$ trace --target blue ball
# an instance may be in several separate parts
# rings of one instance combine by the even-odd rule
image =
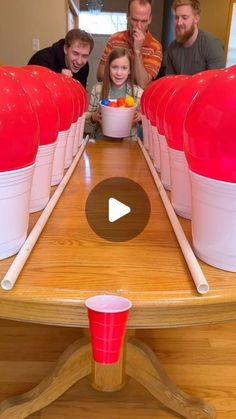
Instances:
[[[109,102],[109,99],[105,98],[101,100],[101,104],[103,105],[108,106]]]

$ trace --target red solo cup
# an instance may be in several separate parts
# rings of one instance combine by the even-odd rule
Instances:
[[[117,362],[119,360],[120,352],[122,347],[129,310],[132,306],[132,302],[126,298],[114,295],[100,295],[91,297],[86,300],[85,304],[88,309],[89,324],[91,336],[91,340],[94,360],[99,363],[108,364]]]
[[[109,353],[109,352],[118,353],[119,353],[120,349],[122,345],[123,337],[121,337],[118,339],[102,339],[95,337],[92,340],[94,348],[95,346],[97,350]]]

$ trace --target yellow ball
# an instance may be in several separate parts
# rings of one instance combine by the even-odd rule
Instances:
[[[135,101],[133,97],[131,96],[127,96],[125,99],[126,104],[130,107],[134,106],[135,105]]]

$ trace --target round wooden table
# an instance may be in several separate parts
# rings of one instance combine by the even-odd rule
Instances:
[[[131,376],[141,383],[157,398],[174,411],[187,418],[214,418],[214,408],[202,400],[188,396],[174,385],[166,375],[157,359],[148,347],[134,337],[135,329],[156,328],[168,328],[212,323],[236,319],[236,275],[212,267],[199,261],[210,286],[209,294],[199,295],[197,292],[156,187],[140,148],[137,142],[104,139],[96,141],[90,140],[72,177],[43,231],[19,277],[15,286],[11,291],[0,290],[0,318],[51,325],[70,326],[88,329],[88,320],[84,300],[89,296],[105,293],[119,294],[132,300],[133,306],[129,316],[126,338],[120,360],[117,364],[106,365],[94,363],[91,356],[91,346],[87,337],[76,342],[61,356],[52,374],[29,393],[0,402],[0,418],[23,418],[51,403],[78,380],[88,375],[93,386],[104,391],[113,391],[124,385],[126,376]],[[90,228],[85,217],[85,203],[89,193],[96,184],[103,180],[113,176],[126,177],[139,183],[148,194],[151,204],[151,217],[145,229],[138,237],[126,242],[108,242],[99,237]],[[0,262],[0,272],[2,278],[14,258],[9,258]],[[191,241],[190,221],[182,219],[181,224],[187,236]],[[30,229],[34,224],[38,215],[33,213],[30,217]]]

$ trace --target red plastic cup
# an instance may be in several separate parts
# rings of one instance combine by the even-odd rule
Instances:
[[[124,337],[129,310],[132,306],[132,302],[126,298],[114,295],[99,295],[88,298],[85,302],[85,304],[88,309],[88,314],[91,339],[94,360],[99,363],[106,364],[116,363],[119,359]]]

